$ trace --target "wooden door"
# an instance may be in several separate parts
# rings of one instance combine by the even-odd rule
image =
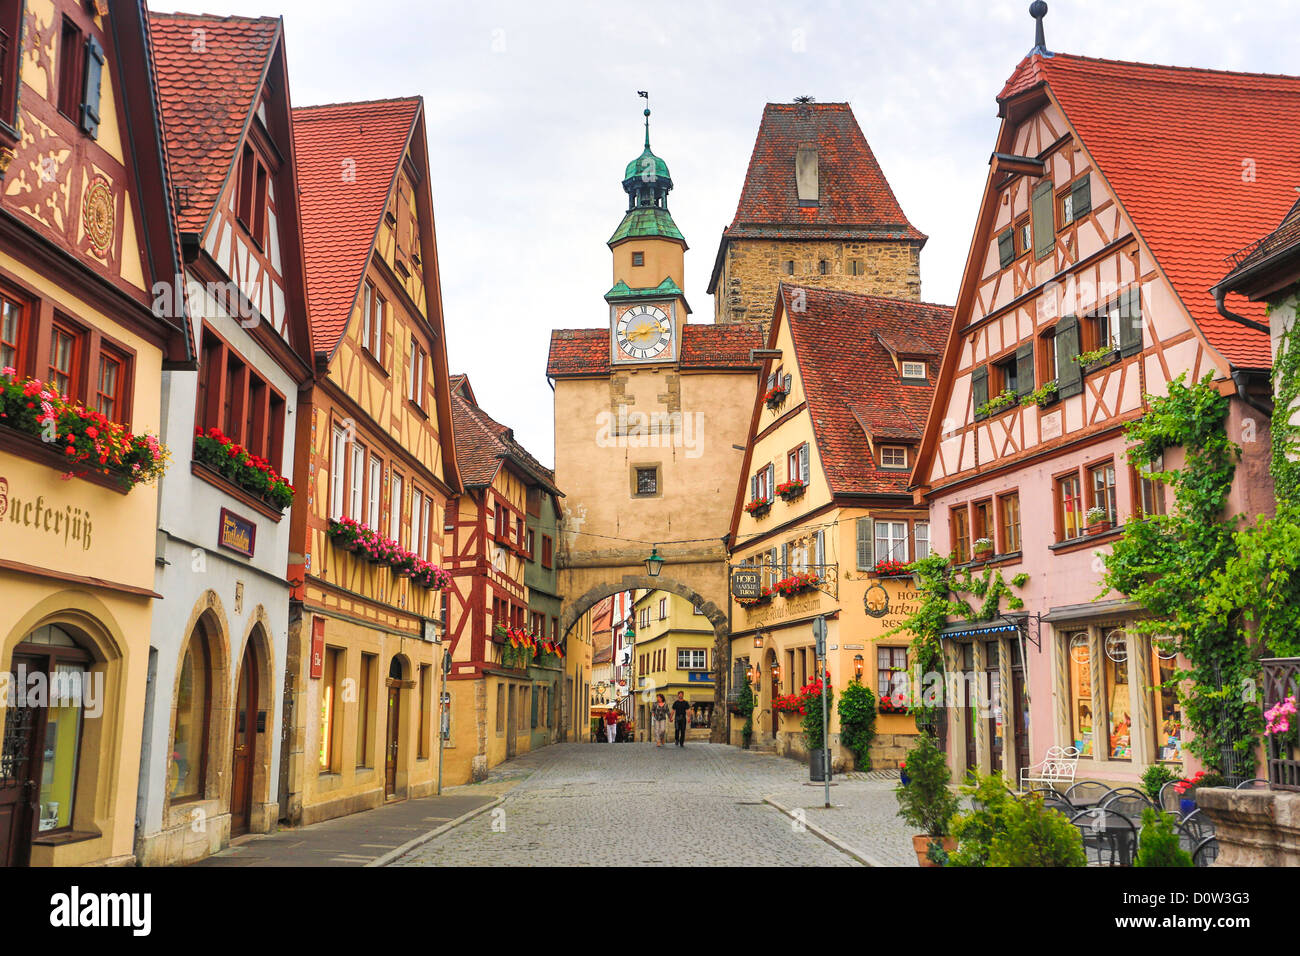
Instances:
[[[390,684],[388,688],[387,711],[387,741],[385,767],[385,797],[394,795],[396,791],[396,782],[399,745],[400,707],[400,686]]]
[[[235,718],[230,797],[231,837],[249,832],[254,762],[256,756],[258,691],[254,652],[250,643],[244,655],[239,674]]]
[[[1017,771],[1030,765],[1029,733],[1029,701],[1026,693],[1024,669],[1023,663],[1020,659],[1017,645],[1013,645],[1013,664],[1011,669],[1012,687],[1013,727],[1016,767]]]
[[[0,746],[0,866],[27,866],[36,822],[39,772],[43,750],[43,721],[40,707],[16,706],[7,707],[4,714],[3,742]],[[18,659],[15,664],[24,664],[28,671],[43,667],[43,662]]]
[[[962,649],[962,677],[963,691],[966,697],[964,711],[964,727],[966,770],[978,769],[976,742],[978,711],[978,693],[975,678],[973,644],[963,644]]]
[[[508,685],[506,690],[507,702],[506,754],[507,759],[516,755],[517,716],[515,687]]]

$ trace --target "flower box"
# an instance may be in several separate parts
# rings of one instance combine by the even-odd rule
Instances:
[[[788,390],[778,384],[769,389],[764,395],[764,402],[769,409],[776,409],[786,398],[788,394]]]
[[[206,429],[196,428],[193,449],[194,460],[210,467],[237,486],[282,512],[291,506],[295,492],[293,486],[277,472],[268,460],[253,454],[224,434],[217,427]]]
[[[910,574],[909,567],[907,563],[894,560],[886,560],[877,562],[873,569],[873,573],[878,576],[888,578],[908,576]]]
[[[749,514],[756,519],[760,519],[770,513],[772,501],[769,497],[768,499],[756,499],[748,503],[744,506],[744,510]]]
[[[784,500],[788,502],[795,500],[804,494],[807,488],[806,483],[799,479],[793,479],[777,486],[775,490],[778,495]]]
[[[760,594],[757,598],[747,599],[738,599],[738,603],[743,607],[747,609],[753,608],[770,604],[773,594],[773,590],[769,587],[765,586],[761,589]]]
[[[973,554],[976,560],[982,561],[987,560],[993,556],[994,552],[994,544],[991,539],[986,538],[976,539],[973,545]]]
[[[776,582],[772,589],[777,593],[786,598],[791,598],[807,591],[815,589],[820,580],[818,574],[811,572],[802,572]]]
[[[409,577],[415,585],[428,589],[441,589],[450,585],[451,577],[449,573],[417,555],[402,548],[395,542],[351,518],[331,519],[327,527],[327,536],[339,548],[355,554],[372,564],[387,566],[400,576]]]

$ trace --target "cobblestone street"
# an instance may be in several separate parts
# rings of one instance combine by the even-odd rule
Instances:
[[[527,775],[508,793],[503,804],[426,843],[392,864],[414,866],[594,865],[751,866],[790,865],[916,865],[907,828],[895,816],[894,781],[867,775],[837,780],[831,791],[833,809],[825,811],[821,786],[808,786],[806,765],[773,755],[749,753],[724,745],[692,743],[683,748],[655,749],[651,744],[604,745],[558,744],[501,765],[492,775]],[[851,856],[818,837],[804,820],[855,852]]]

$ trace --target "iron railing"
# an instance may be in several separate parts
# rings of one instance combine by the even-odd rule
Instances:
[[[1264,684],[1264,707],[1266,711],[1288,697],[1300,697],[1300,658],[1274,658],[1262,660]],[[1274,736],[1265,736],[1269,784],[1274,789],[1300,791],[1300,761],[1297,757],[1299,748],[1290,744],[1282,746]]]

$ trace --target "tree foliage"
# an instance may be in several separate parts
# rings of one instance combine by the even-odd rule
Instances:
[[[945,754],[938,748],[930,734],[921,734],[907,756],[906,764],[910,782],[895,789],[899,805],[898,816],[930,837],[941,837],[948,834],[951,821],[961,805],[958,797],[949,789],[950,775]]]
[[[854,753],[856,769],[865,771],[871,769],[870,746],[876,735],[876,699],[872,691],[855,678],[845,689],[838,704],[841,732],[841,741]]]
[[[1172,821],[1169,815],[1147,807],[1143,812],[1142,826],[1140,831],[1138,852],[1134,863],[1135,867],[1193,867],[1193,860],[1191,855],[1180,847],[1179,838],[1173,828]]]

